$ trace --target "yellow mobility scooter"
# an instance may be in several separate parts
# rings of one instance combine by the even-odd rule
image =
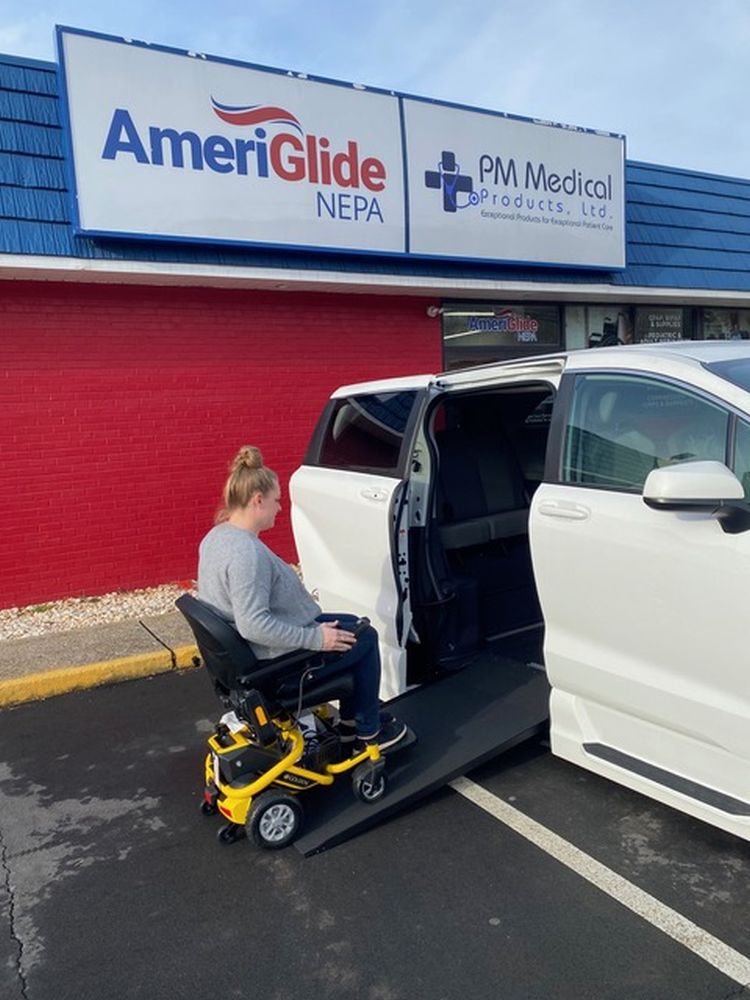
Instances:
[[[191,594],[183,594],[175,603],[192,629],[201,658],[213,681],[215,689],[226,711],[208,742],[202,812],[208,816],[219,813],[228,821],[218,832],[220,842],[230,843],[249,835],[256,844],[269,850],[289,846],[302,831],[304,816],[299,796],[302,791],[332,784],[338,776],[350,773],[354,794],[365,803],[377,802],[386,792],[385,761],[378,746],[367,746],[363,752],[349,758],[336,728],[337,714],[329,702],[345,696],[352,688],[351,672],[316,681],[316,672],[325,662],[321,654],[303,650],[271,660],[259,661],[236,629]],[[360,629],[369,625],[368,619],[361,619]]]

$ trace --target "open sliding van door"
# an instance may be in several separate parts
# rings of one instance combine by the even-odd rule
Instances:
[[[369,614],[380,632],[388,706],[416,735],[416,742],[387,762],[388,793],[376,803],[359,803],[341,782],[307,814],[307,830],[295,845],[305,855],[316,853],[366,829],[500,753],[547,730],[549,689],[543,668],[486,643],[477,643],[460,665],[425,673],[424,679],[406,675],[406,660],[417,644],[435,653],[434,634],[439,622],[425,616],[425,588],[419,578],[425,567],[417,549],[426,547],[427,522],[440,543],[458,543],[475,525],[442,525],[445,442],[440,440],[447,401],[468,405],[476,420],[456,428],[467,435],[457,443],[481,463],[489,484],[504,476],[504,469],[482,431],[497,431],[496,420],[512,412],[516,425],[526,420],[526,441],[546,439],[548,417],[563,362],[553,359],[445,375],[416,386],[410,382],[340,390],[324,414],[306,462],[293,479],[293,520],[307,585],[316,586],[327,609],[352,608]],[[345,440],[351,422],[381,442],[383,418],[374,418],[379,406],[396,407],[395,393],[403,391],[408,396],[399,464],[373,470],[346,465]],[[469,491],[479,487],[482,476],[465,478],[462,466],[452,471]],[[502,515],[489,512],[479,528],[501,525]],[[358,456],[368,444],[358,437],[353,443]],[[447,617],[459,602],[445,603],[442,613]],[[455,612],[461,617],[472,609],[463,605]],[[482,439],[476,449],[471,446],[475,432]],[[522,513],[525,533],[529,508]],[[414,624],[410,629],[413,600]]]
[[[306,585],[326,612],[344,611],[368,616],[380,635],[383,666],[381,697],[388,700],[404,690],[406,674],[405,640],[411,625],[406,560],[406,514],[414,432],[431,379],[430,375],[343,387],[334,393],[320,419],[302,466],[295,472],[290,483],[293,530]]]

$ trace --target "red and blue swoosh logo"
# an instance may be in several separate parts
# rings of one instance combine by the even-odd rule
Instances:
[[[214,111],[220,119],[232,125],[239,126],[252,126],[265,123],[272,124],[286,125],[295,128],[302,134],[303,130],[301,124],[295,116],[285,109],[277,106],[267,105],[233,106],[223,105],[211,98]]]

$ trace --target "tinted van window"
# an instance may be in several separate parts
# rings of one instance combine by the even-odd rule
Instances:
[[[728,381],[733,383],[745,390],[750,391],[750,359],[738,359],[736,360],[718,362],[707,364],[706,368]]]
[[[746,499],[750,499],[750,426],[744,421],[739,420],[736,425],[733,470],[743,486]]]
[[[376,472],[395,475],[398,471],[400,454],[408,421],[417,395],[415,390],[348,397],[335,400],[328,412],[320,449],[319,464],[328,467]]]
[[[587,375],[576,378],[572,409],[566,434],[563,468],[563,481],[639,493],[650,470],[665,465],[694,460],[725,460],[728,412],[697,396],[673,385],[646,378],[602,375]]]

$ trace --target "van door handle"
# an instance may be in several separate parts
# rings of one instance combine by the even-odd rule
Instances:
[[[381,488],[365,488],[360,491],[360,496],[365,499],[377,502],[382,502],[388,497],[388,491]]]
[[[591,513],[590,508],[580,504],[570,501],[542,501],[539,505],[538,510],[540,515],[570,520],[585,520],[589,518]]]

